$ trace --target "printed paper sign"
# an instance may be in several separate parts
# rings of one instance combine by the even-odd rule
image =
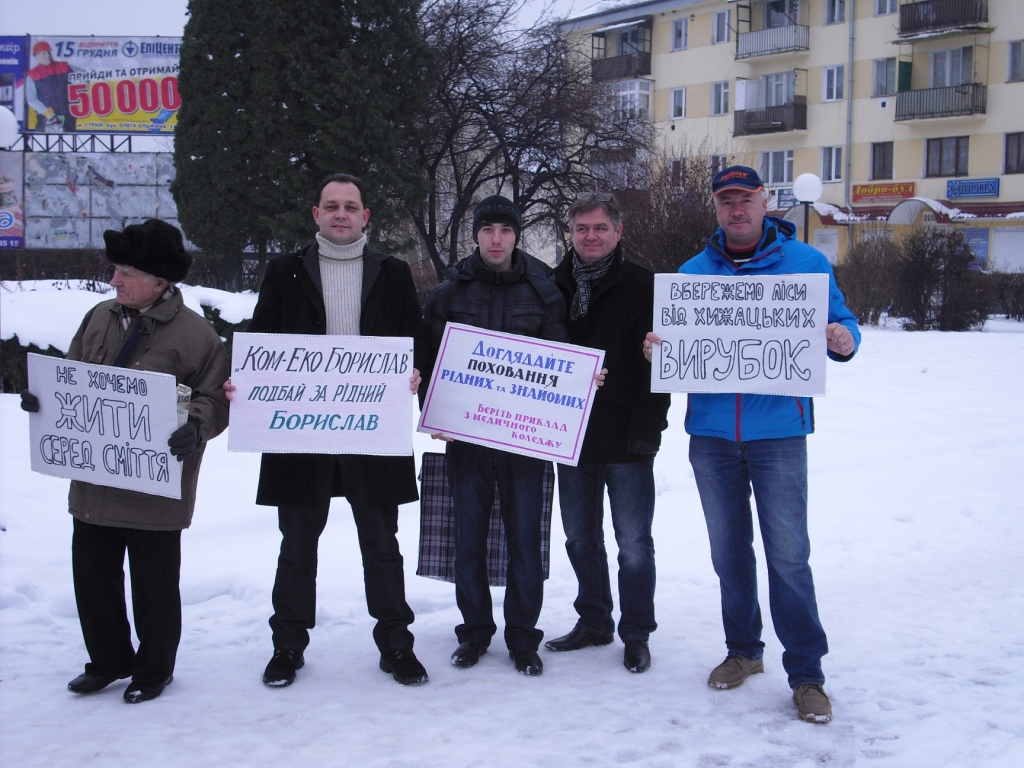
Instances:
[[[455,439],[575,466],[578,460],[596,389],[593,377],[600,372],[604,357],[604,351],[498,332],[452,323],[447,323],[418,428],[420,432],[444,434]]]
[[[827,353],[826,334],[829,281],[824,273],[750,277],[731,277],[673,274],[656,274],[653,331],[663,340],[653,348],[652,392],[692,392],[749,393],[809,396],[824,394]]]
[[[181,498],[181,463],[168,451],[168,439],[178,426],[176,407],[175,377],[171,375],[98,365],[29,353],[28,358],[29,389],[40,399],[40,411],[30,415],[30,440],[31,470],[44,474],[177,499]]]
[[[230,406],[229,450],[293,453],[412,455],[413,395],[408,387],[414,370],[412,338],[405,337],[382,337],[236,333],[233,338],[231,381],[236,388]]]

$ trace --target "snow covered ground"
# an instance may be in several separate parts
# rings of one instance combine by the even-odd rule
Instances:
[[[543,651],[544,676],[529,679],[515,673],[500,643],[500,590],[495,590],[499,637],[477,668],[459,671],[449,664],[458,617],[453,586],[415,576],[419,508],[403,507],[400,531],[418,655],[432,676],[428,685],[405,689],[379,670],[362,592],[360,559],[348,506],[338,499],[321,544],[318,625],[294,686],[268,690],[259,679],[272,650],[267,622],[279,538],[274,510],[253,505],[259,456],[227,452],[223,435],[206,452],[194,525],[183,535],[184,630],[174,682],[158,700],[134,707],[123,704],[120,684],[92,696],[73,696],[65,688],[86,661],[71,585],[67,482],[28,471],[27,420],[13,394],[0,397],[0,735],[0,761],[5,768],[68,766],[381,766],[669,766],[673,767],[864,766],[875,768],[1024,766],[1024,592],[1020,583],[1024,514],[1020,483],[1024,468],[1024,324],[993,319],[982,333],[945,334],[866,328],[861,352],[850,364],[829,364],[827,397],[816,399],[817,432],[810,444],[812,558],[820,607],[832,648],[824,663],[836,719],[823,727],[797,721],[774,634],[766,627],[766,671],[732,692],[708,689],[705,676],[724,656],[717,583],[711,568],[704,525],[686,454],[682,397],[676,397],[657,471],[658,630],[652,637],[653,666],[647,674],[631,675],[621,666],[622,643],[562,655]],[[38,285],[0,287],[2,336],[65,347],[85,310],[102,296]],[[556,519],[552,563],[540,625],[549,639],[573,627],[575,584]],[[195,288],[189,299],[217,303],[228,320],[246,316],[253,298]],[[426,436],[416,435],[417,453],[437,448]]]

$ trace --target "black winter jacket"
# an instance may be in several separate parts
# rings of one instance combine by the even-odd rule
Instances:
[[[580,464],[621,463],[637,461],[656,451],[660,444],[670,403],[670,394],[650,392],[651,365],[643,356],[642,346],[646,334],[653,326],[653,301],[654,275],[649,270],[623,258],[620,244],[614,254],[615,261],[607,274],[593,289],[587,314],[567,323],[571,343],[606,351],[604,366],[608,372],[603,386],[597,389],[580,457]],[[569,307],[576,292],[576,283],[572,273],[574,251],[570,250],[554,272],[556,282]]]

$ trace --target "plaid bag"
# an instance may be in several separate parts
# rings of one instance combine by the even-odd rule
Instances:
[[[421,490],[420,540],[416,575],[454,583],[455,537],[453,502],[446,472],[446,456],[442,453],[424,453],[420,472]],[[487,547],[487,561],[488,581],[491,586],[506,586],[508,555],[500,510],[496,485],[491,513]],[[545,461],[543,488],[544,494],[541,527],[541,554],[544,579],[548,578],[550,558],[550,532],[555,475],[553,465]]]

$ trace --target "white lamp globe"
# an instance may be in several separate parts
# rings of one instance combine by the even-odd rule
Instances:
[[[19,136],[18,121],[14,114],[9,108],[0,106],[0,149],[8,149],[15,144]]]
[[[802,203],[815,203],[820,197],[823,190],[823,184],[819,177],[811,173],[805,173],[796,178],[793,185],[793,193],[796,200]]]

